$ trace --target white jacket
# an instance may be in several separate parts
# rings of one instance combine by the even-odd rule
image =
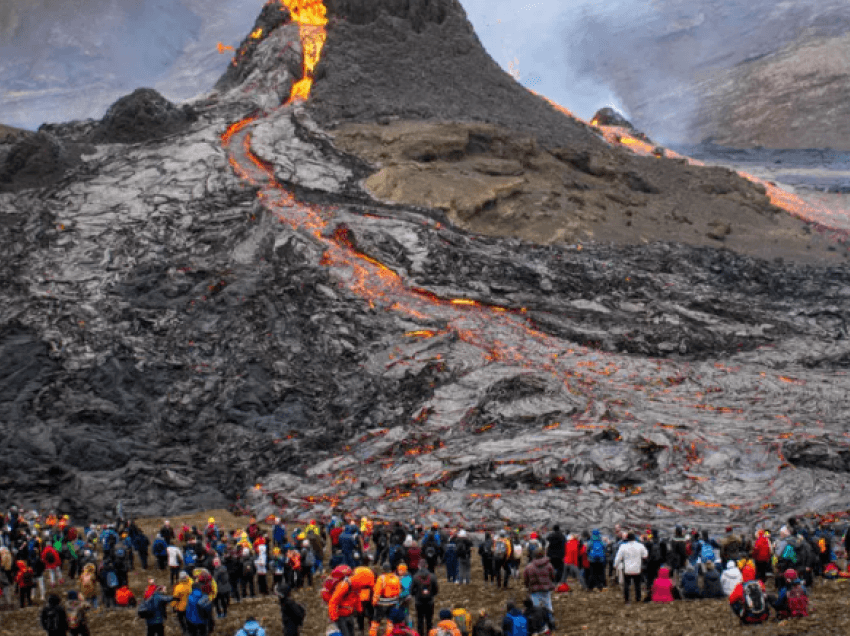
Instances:
[[[724,593],[728,598],[734,590],[737,585],[743,581],[742,574],[732,560],[727,565],[727,569],[724,570],[721,576],[721,585]]]
[[[177,547],[170,544],[167,548],[167,557],[169,567],[177,567],[181,564],[183,557],[182,551]]]
[[[615,569],[622,562],[625,575],[631,575],[641,574],[642,569],[642,560],[648,558],[648,553],[644,545],[637,541],[627,541],[620,546],[615,557],[614,564]]]

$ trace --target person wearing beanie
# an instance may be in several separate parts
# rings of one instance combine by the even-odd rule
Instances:
[[[502,632],[504,636],[519,636],[529,634],[528,627],[526,619],[514,602],[509,601],[506,606],[506,614],[502,622]]]
[[[186,572],[179,572],[179,583],[173,589],[173,600],[172,604],[179,624],[184,635],[188,632],[188,628],[185,617],[188,599],[192,591],[192,581]]]
[[[91,606],[84,599],[80,599],[79,595],[76,591],[70,590],[67,595],[66,612],[66,617],[71,636],[90,636],[86,612]]]
[[[392,625],[392,629],[389,633],[390,636],[420,636],[417,632],[407,626],[406,621],[407,620],[405,611],[399,607],[394,607],[387,613],[387,617]]]
[[[450,609],[442,609],[439,613],[439,621],[435,627],[428,632],[428,636],[442,636],[445,634],[449,634],[452,636],[461,636],[461,633],[457,625],[452,618],[452,613]]]
[[[773,606],[776,611],[778,619],[795,618],[808,616],[811,609],[805,585],[798,577],[798,573],[794,569],[790,568],[783,573],[784,585],[780,590],[778,597],[774,603]]]
[[[49,636],[66,636],[68,628],[67,615],[65,610],[62,605],[61,600],[58,595],[52,594],[48,597],[47,605],[41,610],[40,621],[43,628]]]

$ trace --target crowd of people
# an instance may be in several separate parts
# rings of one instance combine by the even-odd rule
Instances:
[[[184,526],[174,529],[167,519],[151,538],[132,520],[77,526],[66,516],[22,512],[13,506],[0,520],[0,598],[4,605],[32,606],[38,594],[41,625],[50,636],[91,634],[86,613],[99,608],[132,608],[147,626],[147,635],[164,635],[170,610],[184,635],[207,636],[228,613],[231,602],[271,595],[279,602],[284,636],[300,636],[307,609],[293,597],[293,589],[319,587],[327,610],[328,634],[383,636],[523,636],[550,634],[556,629],[551,593],[570,591],[570,582],[587,590],[601,590],[613,582],[622,588],[624,601],[667,603],[706,598],[725,598],[742,623],[807,616],[813,609],[807,593],[817,578],[850,578],[850,573],[839,570],[836,559],[848,553],[850,533],[836,534],[833,523],[810,527],[799,519],[789,519],[774,538],[767,529],[743,534],[730,527],[719,537],[677,526],[668,538],[649,527],[641,533],[616,528],[606,537],[600,531],[564,532],[558,525],[541,531],[508,528],[491,533],[433,524],[426,528],[416,522],[331,519],[314,520],[289,532],[280,518],[261,524],[252,518],[246,527],[224,532],[211,517],[204,528]],[[451,585],[470,585],[472,559],[480,558],[484,584],[526,593],[523,604],[508,602],[500,619],[456,605],[439,609],[440,579]],[[169,573],[170,591],[152,579],[138,600],[128,585],[128,575],[138,564],[143,571],[152,566]],[[251,617],[237,635],[262,636],[266,631]],[[76,583],[64,599],[49,590],[68,580]]]

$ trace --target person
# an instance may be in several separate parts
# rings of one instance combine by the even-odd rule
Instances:
[[[179,580],[180,569],[183,562],[183,552],[175,545],[168,544],[166,548],[167,557],[167,561],[170,571],[170,584],[175,585]]]
[[[780,590],[777,598],[774,604],[774,608],[779,619],[804,617],[808,616],[811,609],[807,592],[804,584],[798,577],[796,570],[789,568],[783,574],[785,584]]]
[[[472,621],[471,616],[467,610],[462,607],[460,603],[455,603],[451,612],[452,618],[459,630],[462,636],[469,636],[472,625]]]
[[[158,586],[149,597],[145,599],[139,608],[138,613],[139,617],[145,620],[147,627],[147,636],[164,636],[165,632],[165,622],[167,614],[167,605],[174,601],[174,597],[166,594],[163,586]]]
[[[458,568],[458,583],[466,585],[470,584],[471,557],[472,551],[472,543],[468,537],[465,528],[458,531],[456,540]]]
[[[377,636],[381,623],[387,618],[386,632],[391,631],[391,624],[387,616],[389,611],[398,605],[401,592],[401,584],[399,578],[391,569],[389,563],[385,562],[383,566],[383,573],[377,577],[373,590],[373,597],[374,613],[369,632],[369,636]]]
[[[527,633],[530,635],[539,635],[550,634],[555,627],[554,622],[550,613],[545,607],[535,605],[530,597],[524,600],[524,608],[523,615],[527,622]]]
[[[670,571],[672,577],[678,581],[685,564],[688,560],[688,539],[684,534],[684,530],[681,526],[677,525],[674,530],[674,535],[671,539],[668,554],[668,563]]]
[[[507,590],[509,586],[510,568],[510,563],[512,556],[512,544],[505,530],[501,530],[498,535],[493,544],[493,567],[495,575],[496,586]]]
[[[438,619],[438,623],[428,632],[428,636],[461,636],[460,630],[456,624],[452,619],[452,614],[450,609],[443,609],[439,611]]]
[[[721,585],[724,595],[728,598],[737,585],[742,582],[742,574],[734,560],[729,560],[727,566],[720,578]]]
[[[87,610],[92,608],[84,599],[79,599],[79,595],[76,591],[72,590],[67,593],[66,617],[71,636],[90,636],[90,634],[87,617]]]
[[[408,627],[406,623],[406,616],[404,611],[399,607],[395,607],[390,610],[387,616],[392,624],[392,630],[389,632],[390,636],[420,636],[417,632]]]
[[[218,619],[226,618],[229,605],[231,587],[230,582],[230,577],[227,569],[217,557],[213,562],[214,569],[213,574],[213,578],[216,584],[217,592],[214,603]]]
[[[624,597],[625,603],[629,604],[629,590],[630,584],[635,588],[635,598],[636,602],[641,602],[641,573],[643,566],[643,561],[648,558],[648,552],[643,544],[637,541],[634,532],[629,532],[625,542],[621,545],[616,554],[614,561],[615,568],[621,565],[625,576],[624,585]]]
[[[180,572],[178,584],[173,588],[173,602],[172,604],[176,614],[178,622],[184,635],[188,633],[188,626],[186,622],[185,616],[188,599],[192,591],[192,581],[185,572]]]
[[[729,598],[730,607],[739,618],[742,624],[755,624],[767,621],[769,617],[769,609],[764,582],[757,580],[755,568],[747,563],[742,570],[742,582],[736,586]]]
[[[651,597],[652,602],[659,603],[669,603],[674,601],[674,586],[670,576],[669,569],[663,565],[658,571],[657,576],[653,582]]]
[[[266,636],[266,632],[256,619],[252,616],[249,616],[241,629],[237,631],[235,636]]]
[[[526,619],[517,607],[513,601],[508,601],[506,608],[506,614],[502,622],[502,631],[505,636],[527,636],[529,633]]]
[[[67,636],[68,625],[66,612],[61,603],[61,599],[56,594],[51,594],[48,598],[47,604],[42,610],[40,617],[40,621],[43,629],[47,632],[48,636]]]
[[[566,540],[564,534],[561,532],[559,524],[555,524],[552,531],[546,538],[546,553],[552,563],[555,570],[555,580],[560,582],[562,578],[563,574]]]
[[[535,606],[541,606],[552,612],[551,592],[556,587],[554,582],[555,570],[547,556],[541,550],[536,553],[533,561],[524,568],[523,575],[523,582],[528,591]]]
[[[721,583],[721,577],[714,566],[713,562],[710,561],[705,564],[706,570],[703,580],[702,598],[726,598]]]
[[[408,624],[412,627],[412,622],[409,621],[410,614],[411,594],[412,582],[413,578],[408,569],[406,563],[399,563],[396,569],[396,573],[399,579],[401,589],[399,597],[398,605],[408,620]]]
[[[15,579],[15,583],[18,588],[20,600],[20,607],[24,608],[25,602],[27,606],[33,606],[32,595],[32,590],[35,584],[34,572],[32,568],[28,566],[26,562],[18,560],[16,564],[17,568],[17,573]]]
[[[283,629],[283,636],[299,636],[301,627],[306,616],[306,610],[304,606],[294,600],[291,596],[291,587],[285,583],[281,583],[275,590],[277,594],[280,606]]]
[[[495,577],[493,559],[493,543],[492,538],[489,532],[485,532],[483,540],[478,548],[478,552],[481,559],[485,584],[489,584],[491,581],[495,581]]]
[[[367,585],[371,586],[375,580],[367,577],[364,570],[351,573],[352,575],[339,581],[334,588],[328,603],[328,616],[331,622],[335,623],[342,636],[355,636],[355,614],[361,611],[361,598],[360,593],[362,588]]]
[[[587,577],[587,586],[590,591],[596,589],[603,590],[606,586],[605,566],[606,564],[606,549],[599,530],[595,528],[591,534],[590,540],[587,549],[587,555],[589,566],[589,574]]]
[[[477,619],[472,628],[471,636],[500,636],[500,632],[496,628],[492,621],[488,617],[486,609],[483,608],[479,610]]]
[[[159,570],[165,570],[168,559],[168,545],[161,535],[162,534],[157,534],[152,546],[152,552],[157,562],[157,566]]]
[[[212,618],[212,604],[207,596],[203,592],[200,585],[197,583],[192,584],[192,591],[187,600],[186,606],[185,619],[189,636],[208,636],[209,632],[209,628]]]
[[[79,591],[85,601],[96,609],[98,605],[98,594],[97,587],[98,579],[96,575],[96,566],[92,563],[87,563],[84,567],[79,579]]]
[[[685,566],[685,570],[681,577],[680,584],[681,588],[681,592],[683,599],[698,599],[702,598],[702,593],[699,587],[699,581],[696,569],[693,564],[687,562]]]
[[[752,556],[755,563],[757,578],[763,582],[767,581],[767,575],[771,568],[771,562],[772,548],[768,533],[763,529],[759,529],[756,535],[756,540],[752,552]]]
[[[421,560],[420,569],[413,578],[411,589],[411,595],[414,600],[417,617],[417,630],[421,634],[427,634],[432,629],[435,599],[439,592],[439,588],[436,577],[428,570],[426,560]]]

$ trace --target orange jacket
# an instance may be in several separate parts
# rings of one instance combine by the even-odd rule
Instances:
[[[441,628],[448,631],[453,636],[461,636],[461,633],[458,628],[455,622],[451,620],[444,620],[439,622],[438,622],[436,626],[429,632],[429,636],[438,636],[439,631]]]

